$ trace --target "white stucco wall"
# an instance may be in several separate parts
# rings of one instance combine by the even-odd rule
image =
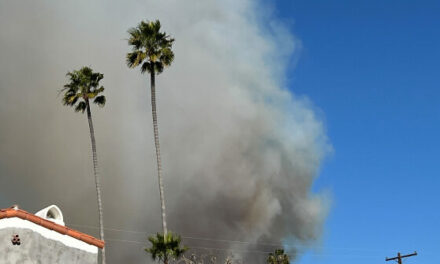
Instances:
[[[46,238],[52,240],[57,241],[65,245],[65,246],[85,251],[89,253],[96,254],[98,253],[98,248],[95,246],[89,244],[82,241],[66,235],[61,234],[57,232],[46,228],[29,221],[20,218],[14,217],[12,218],[8,218],[0,219],[0,230],[8,228],[27,229],[37,233]]]
[[[27,228],[8,227],[0,229],[0,263],[3,264],[97,264],[98,258],[96,253],[92,253],[72,247],[67,246],[58,240],[55,240],[45,237],[39,233]],[[20,241],[20,245],[13,245],[11,241],[12,235],[19,235]]]

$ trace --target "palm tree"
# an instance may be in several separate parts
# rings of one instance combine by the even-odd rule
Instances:
[[[181,239],[180,236],[176,235],[169,231],[165,237],[163,234],[157,233],[156,236],[150,236],[148,239],[152,244],[151,248],[144,249],[149,252],[154,260],[159,260],[165,264],[169,264],[169,260],[178,260],[188,249],[188,248],[180,246]]]
[[[166,66],[170,66],[174,58],[174,54],[171,48],[174,40],[164,32],[160,32],[161,25],[159,19],[153,22],[141,21],[136,28],[132,28],[128,30],[130,37],[127,42],[132,46],[132,52],[128,53],[126,57],[126,61],[129,68],[134,68],[141,65],[141,74],[147,72],[150,74],[151,96],[152,115],[153,119],[154,137],[156,152],[158,175],[159,190],[160,194],[162,219],[163,234],[167,237],[167,229],[165,203],[161,160],[160,152],[159,135],[157,120],[156,100],[155,81],[155,75],[162,73]]]
[[[267,263],[270,264],[289,264],[289,256],[286,254],[285,254],[283,249],[276,249],[274,253],[269,253],[269,255],[267,259]]]
[[[99,215],[100,239],[104,241],[103,218],[103,212],[101,194],[100,180],[98,176],[98,163],[94,130],[90,106],[90,102],[93,98],[93,103],[94,103],[101,107],[105,106],[106,100],[105,96],[101,94],[104,90],[104,86],[99,86],[99,82],[103,79],[103,74],[94,71],[88,67],[83,67],[79,70],[67,73],[69,81],[61,91],[64,92],[62,100],[63,104],[69,106],[74,107],[75,112],[87,112],[88,123],[89,125],[92,148],[93,160],[93,164],[95,183],[97,196]],[[101,252],[101,259],[103,264],[105,264],[105,246]]]

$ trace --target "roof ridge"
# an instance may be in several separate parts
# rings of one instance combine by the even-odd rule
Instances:
[[[31,222],[57,232],[61,234],[69,236],[82,241],[89,244],[96,246],[102,249],[105,244],[105,242],[94,237],[71,228],[63,226],[51,221],[35,215],[26,211],[19,209],[8,208],[6,209],[0,209],[0,219],[7,218],[17,217]]]

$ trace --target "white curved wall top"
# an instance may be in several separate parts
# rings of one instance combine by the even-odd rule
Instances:
[[[59,207],[55,205],[51,205],[35,213],[35,215],[45,219],[56,223],[64,226],[65,224],[63,219],[63,215]]]

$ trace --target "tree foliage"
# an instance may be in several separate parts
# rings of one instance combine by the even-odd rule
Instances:
[[[74,107],[75,111],[84,113],[87,107],[88,102],[93,99],[93,103],[94,103],[101,107],[105,106],[106,100],[105,96],[101,94],[104,90],[104,86],[99,86],[99,82],[103,79],[103,74],[97,72],[93,72],[92,68],[86,67],[82,67],[81,69],[66,73],[69,79],[69,83],[65,84],[62,90],[64,93],[62,100],[63,104],[69,106]]]
[[[187,247],[181,246],[181,237],[178,235],[171,233],[173,232],[168,232],[166,236],[158,232],[155,236],[150,236],[148,239],[152,244],[150,248],[144,250],[150,253],[153,260],[158,260],[166,264],[167,264],[169,260],[178,260],[188,249]]]
[[[127,67],[134,68],[141,65],[141,73],[149,72],[162,73],[165,66],[170,66],[174,58],[174,54],[171,48],[174,41],[174,39],[169,36],[164,32],[160,32],[161,25],[159,20],[154,21],[141,21],[137,27],[129,29],[128,32],[130,36],[128,42],[132,47],[132,52],[128,53],[126,57]]]
[[[289,260],[289,256],[286,254],[285,253],[283,249],[276,249],[274,253],[269,253],[267,260],[267,263],[270,264],[289,264],[290,258]]]

